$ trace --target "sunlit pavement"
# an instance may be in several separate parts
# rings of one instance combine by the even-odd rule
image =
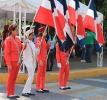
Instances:
[[[100,76],[102,77],[87,78],[75,80],[69,80],[68,85],[68,86],[72,87],[71,88],[70,90],[60,90],[59,87],[58,82],[54,83],[47,83],[46,86],[50,91],[50,93],[37,93],[35,90],[35,84],[32,85],[32,92],[35,93],[35,96],[30,96],[29,98],[21,96],[21,94],[22,90],[24,85],[20,84],[17,84],[16,87],[16,94],[20,95],[21,97],[18,99],[16,99],[17,100],[107,100],[107,76]],[[8,100],[12,100],[10,99],[8,99],[6,96],[6,92],[5,94],[6,89],[5,85],[0,85],[0,100]],[[11,99],[13,100],[15,100],[15,99]]]

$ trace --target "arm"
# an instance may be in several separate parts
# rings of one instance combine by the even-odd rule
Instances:
[[[36,51],[36,55],[40,54],[41,41],[41,39],[39,38],[37,38],[35,43]],[[41,60],[41,55],[39,55],[39,56]]]
[[[56,57],[57,63],[60,63],[61,62],[60,53],[60,49],[58,43],[56,45]]]
[[[11,45],[9,39],[6,39],[5,44],[5,51],[4,49],[6,63],[7,66],[11,66],[10,53],[11,53],[10,48],[11,50]]]

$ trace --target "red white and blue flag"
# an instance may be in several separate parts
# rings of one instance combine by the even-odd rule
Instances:
[[[98,17],[95,5],[94,0],[90,0],[89,7],[89,8],[84,19],[84,27],[90,30],[95,33],[96,33],[96,48],[97,52],[101,53],[102,51],[102,47],[104,43],[104,38],[102,30],[100,23],[99,21],[98,23]]]
[[[85,45],[86,39],[86,35],[83,23],[82,16],[80,12],[80,8],[79,1],[77,0],[70,0],[68,7],[70,18],[70,23],[76,26],[76,31],[77,43],[80,47],[84,47]]]
[[[54,25],[52,13],[50,2],[49,0],[42,0],[41,4],[36,14],[35,13],[34,22],[36,22],[50,26],[54,27]]]
[[[59,46],[61,51],[65,52],[66,38],[66,36],[65,35],[61,24],[60,21],[56,7],[57,3],[57,0],[49,0],[51,4],[51,8],[53,16],[54,24],[56,31],[58,42]]]
[[[36,15],[35,16],[34,21],[37,22],[48,25],[49,26],[55,27],[57,34],[60,46],[61,51],[67,52],[65,51],[67,51],[71,48],[74,43],[73,39],[74,41],[74,39],[72,35],[72,33],[70,27],[68,23],[68,19],[67,15],[68,13],[67,9],[66,0],[43,0],[39,9]]]
[[[70,19],[67,6],[66,0],[57,0],[56,8],[58,13],[59,21],[61,25],[63,31],[66,37],[65,51],[65,52],[69,50],[74,44],[75,41],[74,38],[73,34],[71,30],[71,26],[69,22],[69,17]]]

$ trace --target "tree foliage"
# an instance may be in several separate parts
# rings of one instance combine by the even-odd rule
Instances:
[[[95,2],[96,7],[97,11],[101,12],[103,15],[103,27],[104,31],[107,31],[107,0],[94,0]],[[81,2],[87,5],[88,5],[90,0],[78,0]]]

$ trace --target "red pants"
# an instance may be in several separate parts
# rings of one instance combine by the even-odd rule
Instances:
[[[36,90],[43,89],[45,88],[45,77],[46,71],[47,63],[46,59],[43,60],[42,58],[43,66],[40,66],[39,60],[37,61],[38,63],[38,68],[36,78]]]
[[[61,64],[62,66],[59,70],[59,83],[60,87],[64,87],[62,86],[66,87],[69,75],[69,73],[70,67],[68,63],[67,65],[64,59],[62,62],[61,60]]]
[[[15,84],[18,73],[19,72],[20,64],[17,66],[17,62],[15,61],[13,61],[11,62],[12,66],[12,70],[8,70],[8,74],[7,85],[7,96],[12,95],[16,94],[14,93],[15,89]]]

